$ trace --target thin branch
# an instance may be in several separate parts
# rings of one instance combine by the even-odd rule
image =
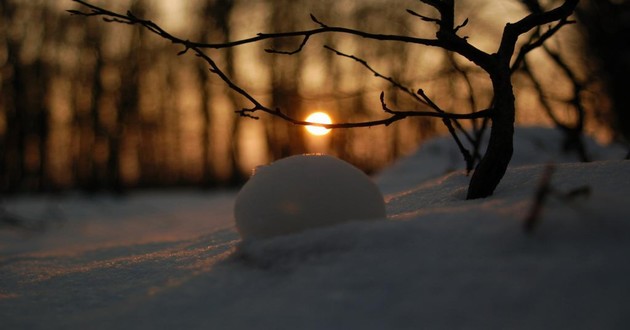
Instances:
[[[339,56],[348,58],[353,60],[359,63],[363,66],[368,70],[373,73],[375,77],[383,79],[389,82],[395,87],[405,93],[411,96],[415,100],[420,103],[429,106],[429,105],[425,100],[421,98],[410,88],[405,86],[391,77],[386,76],[380,73],[374,69],[364,60],[353,55],[346,54],[329,46],[325,45],[324,48],[333,52]]]
[[[384,119],[369,121],[327,124],[315,123],[296,119],[288,115],[277,108],[273,109],[264,105],[230,78],[216,63],[211,57],[204,52],[202,48],[215,48],[205,44],[192,42],[178,38],[170,34],[151,21],[138,18],[129,12],[125,15],[109,11],[90,4],[82,0],[72,0],[91,9],[88,13],[74,10],[70,11],[72,15],[91,16],[102,16],[109,22],[115,22],[142,26],[175,44],[180,44],[186,48],[178,54],[183,54],[191,50],[199,57],[206,61],[210,67],[210,71],[226,83],[229,88],[249,101],[253,106],[234,111],[241,116],[258,119],[253,113],[260,111],[283,119],[296,125],[309,126],[319,126],[333,129],[338,128],[367,127],[390,124],[408,117],[436,117],[448,121],[452,119],[466,119],[483,118],[491,115],[492,111],[489,109],[469,114],[454,114],[446,113],[433,104],[434,109],[438,109],[443,112],[413,111],[396,111],[390,112],[391,116]],[[399,38],[406,41],[408,37],[365,34],[364,32],[341,28],[328,27],[311,15],[312,19],[322,27],[316,30],[275,34],[259,34],[258,37],[220,44],[220,48],[233,47],[240,44],[251,43],[254,39],[259,40],[292,36],[302,36],[306,38],[313,34],[324,32],[337,32],[341,31],[376,38],[385,38],[382,40],[391,40]],[[425,42],[430,43],[437,42],[437,40],[411,38],[408,40],[421,40],[420,43]],[[307,42],[303,41],[301,48]]]
[[[552,60],[561,70],[572,86],[573,94],[570,99],[560,101],[569,105],[575,112],[575,118],[573,124],[567,124],[562,122],[553,112],[552,107],[544,93],[541,85],[528,65],[527,61],[523,60],[522,64],[523,72],[527,74],[530,79],[533,83],[538,95],[543,108],[554,123],[565,135],[565,150],[574,149],[578,154],[580,160],[586,162],[590,160],[585,146],[582,139],[585,117],[585,110],[581,100],[580,96],[584,89],[585,84],[580,81],[573,71],[563,59],[556,53],[544,45],[541,47]]]
[[[310,35],[305,35],[300,45],[293,51],[281,51],[273,49],[265,49],[265,52],[274,54],[293,55],[298,53],[302,51],[302,50],[307,43],[310,37]]]
[[[425,101],[427,104],[437,112],[441,113],[445,113],[445,111],[440,108],[437,104],[432,101],[424,91],[423,89],[418,89],[417,92]]]
[[[458,121],[454,121],[458,128],[473,147],[472,150],[471,162],[467,164],[467,170],[470,171],[474,168],[475,161],[481,159],[480,145],[481,145],[480,141],[487,121],[485,117],[480,128],[476,120],[471,121],[473,133],[472,135],[465,129],[461,125]],[[457,62],[451,52],[451,56],[447,56],[452,66],[459,75],[461,75],[465,83],[468,95],[468,102],[472,113],[477,107],[477,101],[475,97],[474,89],[472,81],[470,79],[469,75]]]
[[[532,83],[542,107],[549,117],[554,123],[556,127],[560,127],[565,126],[554,113],[551,105],[548,101],[544,94],[544,90],[538,79],[534,75],[534,74],[530,68],[527,60],[523,59],[521,66],[523,73],[529,78]]]
[[[540,222],[540,216],[545,202],[552,191],[551,186],[551,180],[556,167],[552,164],[548,164],[544,169],[542,174],[534,197],[534,201],[523,223],[523,229],[528,233],[533,232]]]
[[[464,146],[456,132],[453,126],[452,122],[455,121],[462,132],[464,131],[454,119],[459,119],[455,118],[443,117],[442,120],[444,124],[455,141],[459,149],[463,156],[467,166],[466,166],[468,171],[472,170],[473,164],[473,159],[470,153]],[[430,106],[440,113],[444,113],[444,111],[437,106],[426,94],[421,88],[416,92],[428,102]],[[473,112],[469,114],[478,114],[481,112]],[[490,114],[493,112],[489,109],[488,112]],[[481,116],[477,118],[482,118]]]
[[[323,23],[318,19],[311,13],[310,16],[311,20],[316,23],[321,27],[324,28],[329,27]]]
[[[540,34],[540,26],[538,27],[538,31],[531,36],[529,41],[525,45],[521,47],[518,54],[511,67],[511,71],[513,72],[518,69],[522,62],[524,58],[528,53],[537,48],[542,46],[545,42],[559,31],[562,27],[566,25],[576,23],[572,20],[565,19],[560,20],[557,24],[551,27],[546,31],[542,34]]]
[[[524,231],[531,234],[539,225],[541,220],[541,216],[545,203],[550,197],[554,197],[565,203],[569,203],[580,197],[588,197],[591,193],[591,186],[579,186],[567,191],[562,191],[555,189],[552,185],[552,177],[557,167],[551,163],[546,165],[540,178],[538,186],[535,193],[533,202],[531,207],[523,222],[523,227]]]
[[[552,23],[552,22],[565,20],[572,14],[579,1],[580,0],[566,0],[563,4],[556,8],[542,13],[533,13],[527,16],[515,23],[509,23],[505,26],[501,42],[497,54],[506,61],[509,61],[514,51],[518,37],[538,26]]]
[[[458,64],[455,58],[451,52],[447,58],[454,69],[463,79],[465,83],[468,96],[468,101],[471,111],[477,108],[477,101],[475,97],[474,89],[468,73]],[[473,127],[476,127],[475,122],[473,122]]]
[[[428,117],[432,117],[444,119],[476,119],[489,117],[492,115],[493,109],[486,109],[466,114],[448,113],[441,110],[441,112],[426,111],[408,110],[407,111],[393,110],[387,106],[384,100],[384,92],[381,92],[380,97],[381,104],[384,112],[395,115],[408,117],[419,116]],[[428,101],[434,104],[434,103],[427,97]],[[426,96],[424,92],[421,93]],[[326,126],[323,123],[322,126]]]
[[[455,27],[453,31],[455,32],[453,33],[457,33],[460,29],[464,27],[468,24],[469,20],[470,19],[466,18],[463,23]],[[465,36],[464,38],[466,38]]]
[[[438,25],[440,24],[440,20],[436,18],[433,18],[422,15],[412,10],[408,9],[406,11],[413,16],[417,17],[424,21],[428,22],[432,22],[438,24]]]
[[[390,77],[385,76],[374,69],[364,60],[353,55],[346,54],[328,46],[323,46],[327,49],[333,52],[337,55],[348,58],[358,62],[379,78],[381,78],[389,82],[395,87],[411,96],[420,103],[428,106],[438,113],[445,114],[447,113],[430,99],[426,93],[421,89],[414,93],[411,89],[403,85],[394,79]],[[447,117],[440,117],[455,141],[466,162],[466,167],[469,172],[474,168],[474,160],[478,152],[478,148],[474,149],[476,150],[475,155],[471,155],[470,151],[464,146],[456,132],[453,123],[454,123],[458,130],[463,133],[470,142],[474,145],[478,145],[478,143],[473,143],[472,139],[468,133],[457,120],[458,119],[450,115]],[[380,100],[382,105],[382,109],[387,113],[394,114],[399,113],[388,108],[384,101],[384,93],[381,93]],[[488,118],[491,112],[487,112]]]
[[[259,33],[254,37],[247,38],[239,40],[219,43],[210,43],[186,41],[175,37],[158,28],[154,32],[171,41],[177,44],[181,44],[187,47],[207,48],[216,49],[230,48],[271,39],[277,39],[298,37],[307,38],[313,35],[325,33],[340,33],[353,35],[368,39],[384,41],[396,41],[419,44],[430,46],[441,46],[442,42],[436,39],[417,38],[403,35],[375,34],[349,28],[330,26],[324,24],[311,14],[309,17],[321,27],[314,29],[298,31],[271,33]],[[93,16],[105,16],[109,19],[118,21],[127,24],[141,24],[148,28],[154,27],[158,26],[149,21],[140,19],[128,13],[124,15],[100,8],[85,1],[81,0],[72,0],[92,10],[88,13],[75,10],[68,10],[72,15]]]
[[[273,33],[259,33],[253,37],[238,40],[219,43],[212,43],[196,42],[175,37],[160,28],[153,22],[141,19],[129,14],[125,15],[106,10],[81,0],[73,0],[73,1],[89,8],[90,12],[83,12],[76,10],[69,11],[72,15],[93,16],[101,16],[114,21],[126,24],[139,24],[173,43],[182,45],[186,48],[215,49],[224,49],[258,42],[266,40],[301,37],[304,44],[304,38],[319,34],[332,33],[346,34],[368,39],[382,41],[392,41],[444,48],[458,53],[484,68],[488,68],[492,61],[490,55],[467,43],[465,39],[455,35],[451,28],[450,33],[443,32],[438,34],[438,38],[432,39],[411,37],[406,35],[378,34],[343,27],[329,26],[324,24],[312,15],[310,19],[318,24],[319,28],[307,30]],[[442,18],[452,16],[450,4],[440,11]],[[296,51],[286,52],[271,50],[273,52],[295,54],[305,46],[301,45]],[[441,1],[428,1],[432,3],[441,3]],[[441,21],[442,28],[445,23]]]
[[[254,43],[266,40],[299,37],[309,37],[313,35],[328,33],[339,33],[352,35],[368,39],[383,41],[395,41],[409,43],[420,44],[428,46],[440,46],[444,43],[436,39],[417,38],[408,36],[400,35],[377,34],[341,27],[327,26],[325,25],[316,29],[297,31],[273,33],[260,33],[254,37],[223,43],[205,43],[195,42],[190,44],[200,48],[207,48],[218,49],[227,48]]]

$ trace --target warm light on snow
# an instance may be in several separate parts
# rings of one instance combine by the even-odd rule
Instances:
[[[331,124],[332,120],[330,116],[324,112],[314,112],[307,117],[306,120],[308,122],[324,124]],[[329,134],[328,133],[332,130],[324,127],[314,126],[306,126],[305,128],[310,134],[318,136]]]
[[[44,196],[4,196],[0,210],[34,226],[41,220],[51,224],[43,231],[27,231],[0,224],[0,318],[3,329],[153,329],[157,328],[284,329],[628,329],[630,322],[628,311],[630,231],[630,161],[622,160],[628,152],[625,146],[601,146],[588,137],[584,141],[593,161],[588,163],[575,162],[576,156],[562,152],[563,133],[550,128],[515,128],[514,157],[494,196],[472,201],[464,200],[469,180],[457,146],[449,135],[428,141],[415,153],[398,160],[375,179],[380,190],[386,193],[387,218],[373,221],[356,221],[271,238],[242,241],[233,224],[235,198],[237,219],[248,219],[251,229],[272,232],[287,228],[286,219],[303,219],[301,225],[322,225],[334,218],[323,211],[348,212],[383,204],[360,199],[365,190],[374,188],[359,170],[330,156],[294,156],[260,168],[237,197],[233,191],[141,191],[120,196],[68,194]],[[540,177],[549,162],[556,163],[549,192],[534,232],[524,233],[523,222],[539,189]],[[356,174],[366,186],[348,184]],[[590,194],[571,194],[581,187],[589,187]]]
[[[367,175],[352,165],[332,156],[311,154],[293,156],[279,160],[269,165],[258,167],[253,177],[246,183],[237,196],[234,213],[237,228],[243,239],[272,237],[306,230],[311,228],[322,227],[355,220],[385,218],[385,207],[383,197],[377,187]]]

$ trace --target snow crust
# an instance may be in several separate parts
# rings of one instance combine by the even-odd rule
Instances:
[[[515,157],[529,163],[512,165],[492,198],[464,201],[469,176],[449,165],[448,154],[429,151],[449,149],[450,140],[432,141],[379,176],[379,186],[386,191],[387,219],[349,222],[258,240],[241,240],[231,219],[236,192],[211,193],[187,192],[140,194],[116,200],[108,196],[5,199],[5,208],[28,219],[52,217],[62,219],[42,233],[0,230],[0,323],[3,329],[358,329],[627,329],[630,325],[630,196],[630,162],[621,160],[626,151],[617,147],[596,147],[611,159],[585,163],[558,160],[549,185],[554,192],[545,199],[535,230],[528,234],[522,229],[550,155],[563,158],[554,146],[560,143],[554,130],[517,130]],[[539,148],[522,146],[533,138],[543,142]],[[433,168],[435,176],[422,172]]]
[[[243,239],[267,238],[350,221],[386,218],[384,199],[378,188],[367,175],[349,163],[328,155],[309,154],[288,157],[265,166],[259,166],[253,175],[240,191],[236,200],[234,212],[236,227]]]
[[[430,179],[438,177],[463,168],[463,157],[449,134],[424,142],[417,152],[401,159],[377,175],[376,180],[382,192],[386,194],[399,192],[401,190],[414,188],[418,184]],[[560,163],[580,162],[579,156],[574,152],[563,151],[563,133],[558,130],[541,127],[515,127],[514,144],[515,151],[510,163],[511,167],[533,164]],[[615,159],[619,160],[624,158],[628,151],[625,147],[616,144],[605,146],[599,144],[592,138],[584,135],[583,139],[586,151],[592,161]],[[487,140],[482,140],[481,151],[486,150]],[[466,140],[461,135],[459,139]]]

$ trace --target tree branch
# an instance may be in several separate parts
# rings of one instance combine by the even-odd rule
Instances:
[[[497,53],[501,59],[509,61],[514,52],[515,46],[519,36],[538,26],[549,24],[555,21],[559,21],[566,20],[573,12],[579,1],[580,0],[566,0],[563,4],[556,8],[543,13],[533,13],[527,16],[515,23],[510,23],[506,24],[501,42]]]
[[[265,52],[274,54],[293,55],[298,53],[301,52],[304,47],[307,43],[310,37],[310,35],[306,35],[301,43],[298,47],[298,48],[293,51],[281,51],[273,49],[265,49]]]
[[[452,119],[465,119],[484,118],[490,116],[493,111],[489,109],[467,114],[455,114],[447,113],[437,107],[424,93],[420,93],[425,102],[421,102],[429,105],[438,112],[422,111],[395,111],[388,109],[389,117],[384,119],[368,121],[325,124],[309,122],[293,118],[277,108],[273,109],[264,105],[243,88],[233,81],[216,63],[211,57],[204,52],[202,48],[226,48],[267,39],[302,36],[305,38],[300,46],[296,51],[288,52],[273,50],[267,50],[268,52],[284,54],[293,54],[302,49],[311,35],[326,32],[339,32],[352,34],[380,40],[397,40],[427,44],[440,44],[438,40],[412,38],[402,36],[378,35],[342,28],[326,26],[311,15],[311,18],[321,26],[319,29],[304,31],[270,34],[260,34],[253,38],[219,44],[208,44],[192,42],[175,37],[151,21],[138,18],[128,11],[125,15],[106,10],[88,3],[82,0],[72,0],[88,8],[91,12],[83,12],[75,10],[68,11],[73,15],[88,16],[101,16],[107,22],[111,22],[142,26],[161,37],[170,41],[175,44],[182,44],[185,48],[179,55],[192,51],[210,65],[210,71],[224,81],[229,88],[249,101],[252,107],[235,110],[238,115],[254,119],[259,119],[253,114],[260,111],[278,117],[296,125],[309,126],[318,126],[332,129],[337,128],[369,127],[390,124],[408,117],[432,117],[441,118],[446,122]],[[387,79],[391,82],[396,82],[391,78],[383,76],[372,69],[363,61],[368,68],[381,77]],[[360,61],[360,59],[339,52],[339,55],[353,58]],[[399,88],[406,88],[398,84]],[[327,49],[338,52],[331,48]]]
[[[413,99],[422,104],[430,107],[438,113],[447,114],[447,113],[431,100],[421,88],[415,93],[409,88],[403,85],[392,78],[383,75],[374,69],[364,60],[353,55],[349,55],[341,52],[328,46],[323,46],[328,50],[332,51],[337,55],[349,58],[358,62],[372,72],[376,77],[381,78],[389,82],[398,89],[412,96]],[[468,140],[472,142],[471,137],[453,115],[448,117],[440,117],[455,141],[466,162],[466,167],[469,172],[473,169],[475,156],[470,153],[464,146],[456,132],[453,123],[461,133],[465,135]],[[381,93],[380,99],[383,109],[386,113],[395,114],[399,113],[388,108],[384,101],[384,93]],[[486,116],[482,118],[488,118],[492,112],[488,111]],[[471,143],[474,145],[478,145],[478,143]],[[473,112],[476,116],[478,113]],[[405,116],[400,119],[407,117]],[[476,156],[477,152],[474,153]]]
[[[412,10],[408,9],[406,11],[413,16],[417,17],[424,21],[428,22],[432,22],[437,24],[440,25],[440,20],[436,18],[433,18],[422,15]]]
[[[286,52],[267,49],[268,52],[284,54],[294,54],[300,51],[304,46],[312,35],[327,33],[339,33],[352,35],[368,39],[383,41],[396,41],[410,43],[420,44],[428,46],[442,46],[442,41],[435,39],[418,38],[402,35],[376,34],[348,28],[341,27],[329,26],[324,24],[312,15],[310,16],[313,21],[317,23],[320,27],[316,29],[297,31],[273,33],[259,33],[254,37],[247,38],[239,40],[219,43],[212,43],[196,42],[175,37],[162,29],[153,22],[135,17],[129,10],[125,15],[107,10],[91,4],[82,0],[72,0],[90,9],[89,13],[76,10],[68,10],[72,15],[91,16],[101,16],[105,21],[121,23],[132,25],[141,25],[173,43],[182,45],[186,48],[190,48],[194,47],[198,48],[221,49],[234,47],[258,42],[266,40],[289,38],[302,37],[303,41],[299,48],[291,52]]]
[[[430,6],[435,8],[440,14],[441,19],[439,20],[440,30],[443,32],[452,32],[454,29],[454,0],[419,0],[422,2]]]
[[[339,56],[348,58],[353,60],[359,63],[363,66],[368,70],[373,73],[375,77],[383,79],[391,83],[394,87],[411,96],[415,100],[423,105],[430,106],[425,100],[421,98],[411,89],[405,86],[391,77],[385,76],[374,69],[364,60],[353,55],[346,54],[335,49],[329,46],[325,45],[324,48],[331,51]]]
[[[531,38],[525,45],[521,47],[518,54],[511,67],[511,71],[513,72],[518,69],[526,55],[533,50],[541,46],[550,38],[558,32],[562,27],[566,25],[576,23],[572,20],[565,19],[560,20],[557,24],[549,28],[548,30],[541,34],[539,32],[532,34]]]

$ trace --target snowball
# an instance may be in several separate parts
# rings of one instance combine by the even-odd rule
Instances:
[[[302,231],[307,229],[337,224],[354,220],[385,218],[384,199],[378,188],[365,173],[348,163],[332,156],[322,155],[299,155],[282,159],[266,166],[259,166],[250,180],[246,183],[237,196],[234,213],[237,229],[243,239],[272,237]]]

